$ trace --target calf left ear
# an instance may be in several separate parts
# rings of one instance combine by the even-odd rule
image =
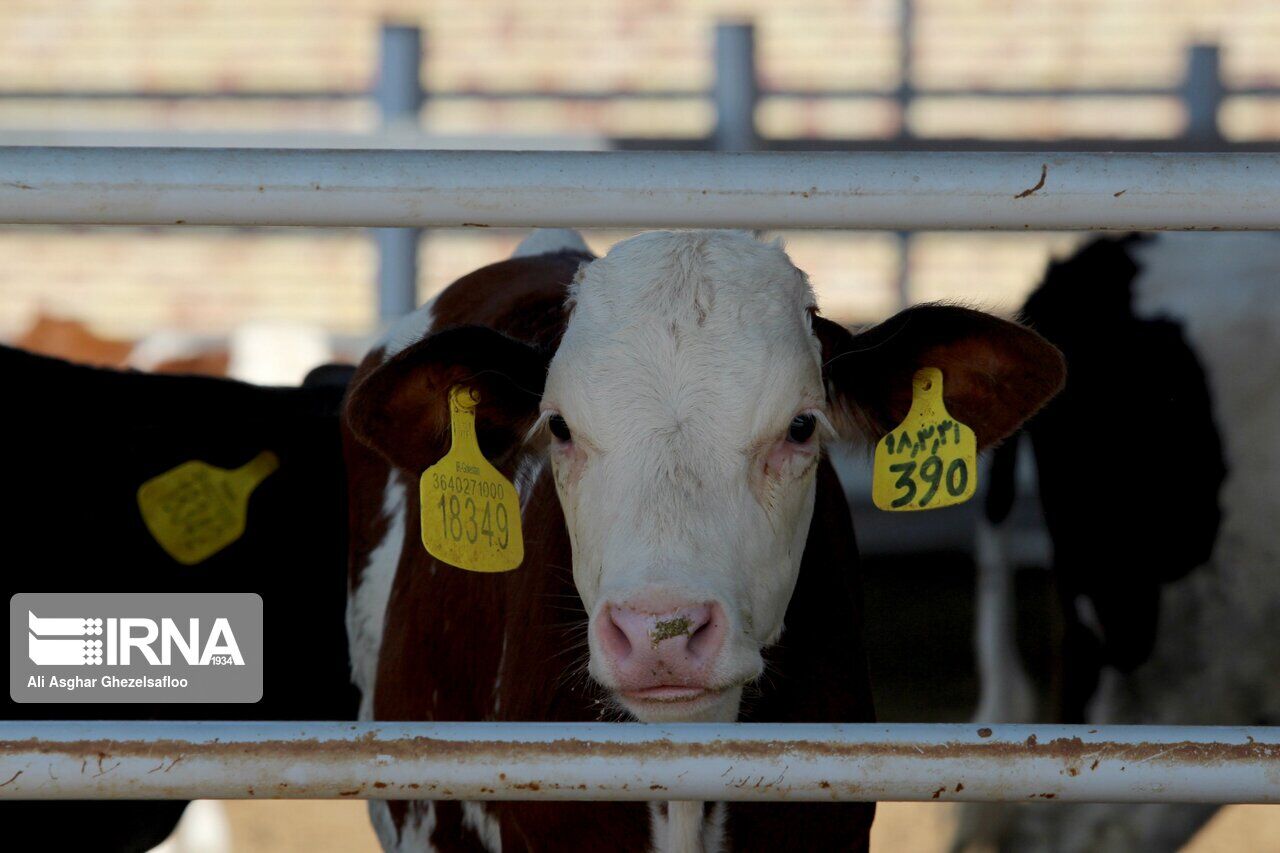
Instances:
[[[536,419],[549,361],[547,353],[486,327],[464,326],[433,333],[379,365],[351,389],[344,410],[344,421],[353,434],[398,467],[416,474],[438,461],[450,447],[450,419],[449,390],[455,385],[465,385],[478,391],[480,400],[475,411],[477,437],[482,454],[498,467],[518,447]]]
[[[854,426],[874,442],[901,422],[911,406],[913,374],[922,367],[937,367],[942,371],[944,400],[949,414],[974,430],[979,448],[991,446],[1011,434],[1018,426],[1052,398],[1062,388],[1066,375],[1064,359],[1057,349],[1029,328],[974,310],[946,305],[922,305],[903,311],[883,323],[856,334],[829,320],[814,315],[813,328],[822,345],[824,379],[843,432]]]

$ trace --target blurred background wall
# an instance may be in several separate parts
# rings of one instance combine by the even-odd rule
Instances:
[[[1266,0],[803,0],[782,4],[745,0],[470,0],[464,3],[351,0],[10,0],[0,5],[0,144],[209,144],[360,145],[362,139],[426,147],[711,147],[717,126],[715,26],[722,21],[754,24],[757,138],[750,147],[1147,147],[1216,149],[1265,146],[1280,135],[1280,100],[1267,88],[1280,82],[1280,6]],[[351,337],[377,325],[377,251],[364,231],[304,229],[124,229],[0,228],[0,339],[21,335],[42,314],[81,320],[97,335],[135,339],[163,329],[219,336],[251,321],[297,321]],[[801,232],[785,235],[799,265],[811,273],[827,313],[855,322],[879,318],[905,302],[952,297],[1007,310],[1017,305],[1051,253],[1067,251],[1079,238],[1052,234],[920,234]],[[371,95],[379,78],[381,28],[388,23],[421,28],[423,105],[416,119],[387,128]],[[420,237],[418,289],[424,297],[478,265],[504,256],[520,236],[514,233],[435,231]],[[623,234],[589,234],[598,252]],[[1206,122],[1188,98],[1209,104]]]

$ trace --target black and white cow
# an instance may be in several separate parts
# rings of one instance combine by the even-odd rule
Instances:
[[[1270,235],[1189,234],[1097,239],[1051,268],[1022,311],[1022,319],[1064,351],[1069,376],[1065,391],[1028,424],[1064,628],[1053,706],[1040,717],[1065,722],[1157,724],[1280,724],[1280,541],[1275,530],[1280,508],[1280,239]],[[1095,805],[1019,808],[1004,821],[984,820],[1006,849],[1030,851],[1177,850],[1214,813],[1213,805]],[[1029,693],[1000,661],[1012,661],[1009,601],[979,593],[980,659],[986,661],[984,717],[991,721],[1030,721],[1030,708],[1017,700]],[[1014,499],[1016,438],[1002,446],[995,458],[987,513],[998,526]],[[980,558],[986,572],[1001,572],[999,526]],[[963,824],[957,849],[982,834],[971,819]],[[1010,588],[997,576],[994,589]]]

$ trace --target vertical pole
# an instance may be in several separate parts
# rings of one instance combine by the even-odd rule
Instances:
[[[906,138],[912,135],[906,118],[914,95],[913,80],[914,24],[915,17],[913,0],[899,0],[899,13],[898,20],[899,32],[898,53],[899,81],[896,93],[899,110],[898,138]]]
[[[374,94],[384,129],[409,128],[416,130],[423,96],[420,81],[420,68],[422,48],[420,31],[417,27],[386,25],[381,30],[379,74]],[[384,323],[411,312],[417,307],[418,252],[419,230],[410,228],[378,228],[373,230],[379,257],[378,284],[379,293],[378,302],[379,317]]]
[[[1219,48],[1215,45],[1193,45],[1188,52],[1187,68],[1182,90],[1187,117],[1186,137],[1192,141],[1208,144],[1216,144],[1222,141],[1218,126],[1218,114],[1225,92],[1220,73],[1220,59]]]
[[[897,134],[899,139],[905,139],[911,136],[908,114],[913,96],[914,8],[913,0],[899,0],[899,82],[896,95],[899,109],[899,124]],[[911,277],[910,258],[912,233],[907,231],[896,232],[896,240],[899,262],[895,280],[897,306],[899,310],[909,307],[911,300]]]
[[[755,61],[754,27],[749,23],[719,23],[715,31],[715,77],[713,95],[716,112],[716,124],[713,141],[716,151],[750,151],[760,147],[754,116],[759,95]]]

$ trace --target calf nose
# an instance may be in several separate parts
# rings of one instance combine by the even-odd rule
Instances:
[[[727,621],[720,606],[715,603],[692,604],[673,607],[652,608],[641,601],[608,605],[599,622],[598,633],[601,647],[624,691],[664,685],[701,685],[723,644],[727,631]]]

